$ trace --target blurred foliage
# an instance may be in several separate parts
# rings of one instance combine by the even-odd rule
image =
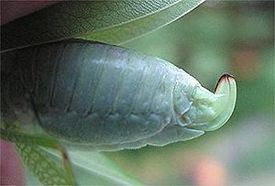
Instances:
[[[269,1],[259,2],[255,1],[251,2],[247,1],[240,2],[236,1],[210,1],[181,19],[164,28],[125,44],[125,47],[133,48],[139,51],[166,59],[185,70],[195,77],[206,87],[212,91],[219,76],[225,72],[229,72],[235,76],[238,88],[238,96],[236,109],[228,123],[219,130],[208,133],[202,137],[182,143],[172,144],[162,148],[148,147],[135,151],[128,150],[115,153],[105,153],[111,158],[123,169],[148,184],[189,184],[198,185],[202,182],[206,185],[213,185],[217,182],[221,185],[249,185],[253,184],[268,185],[274,182],[275,167],[274,104],[275,77],[274,52],[274,2]]]

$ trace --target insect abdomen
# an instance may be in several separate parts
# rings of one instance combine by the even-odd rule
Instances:
[[[172,100],[172,93],[178,71],[176,67],[155,58],[145,56],[116,47],[102,44],[85,44],[81,42],[56,43],[39,47],[34,54],[32,48],[19,50],[16,57],[13,60],[14,66],[18,66],[18,73],[12,73],[13,83],[5,86],[12,88],[7,90],[14,91],[14,84],[23,84],[24,92],[32,94],[41,124],[47,131],[58,136],[74,142],[83,142],[95,144],[114,144],[135,141],[151,136],[162,130],[167,124],[171,122],[173,109]],[[23,98],[21,94],[15,96]],[[12,106],[12,99],[8,99],[11,104]]]

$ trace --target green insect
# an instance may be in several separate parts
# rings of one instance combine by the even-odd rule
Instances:
[[[1,114],[3,119],[26,122],[22,113],[33,113],[34,119],[49,135],[53,136],[66,145],[72,146],[103,150],[114,150],[138,148],[148,145],[161,146],[174,142],[188,140],[202,135],[206,131],[212,131],[222,126],[230,117],[234,109],[236,97],[236,84],[234,79],[228,74],[223,75],[219,80],[214,94],[201,86],[199,82],[187,73],[168,62],[158,58],[147,56],[131,50],[100,43],[95,43],[79,40],[69,40],[30,47],[11,52],[2,53],[1,72],[2,76],[1,91]]]
[[[199,82],[187,73],[168,62],[158,58],[147,56],[131,50],[105,44],[78,40],[69,40],[39,45],[1,53],[1,138],[17,143],[17,148],[27,164],[44,184],[76,185],[76,183],[70,161],[66,150],[67,146],[79,149],[98,150],[115,150],[140,148],[147,145],[160,146],[175,142],[188,140],[202,135],[206,131],[214,130],[226,123],[234,109],[236,98],[236,82],[229,74],[224,74],[217,83],[214,94],[201,86]],[[64,172],[61,168],[49,159],[49,155],[41,146],[59,150],[62,155]],[[45,171],[43,167],[32,158],[37,158],[51,171]],[[37,125],[43,129],[43,133],[36,133]],[[35,131],[30,133],[29,126]]]

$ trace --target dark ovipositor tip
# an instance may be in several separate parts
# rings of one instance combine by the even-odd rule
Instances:
[[[219,79],[215,87],[214,91],[216,92],[219,86],[221,86],[222,82],[227,81],[230,85],[230,79],[233,79],[234,81],[234,76],[228,73],[224,73]]]

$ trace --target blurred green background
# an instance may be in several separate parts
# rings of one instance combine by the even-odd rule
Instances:
[[[125,47],[132,48],[142,52],[168,60],[189,73],[201,82],[201,84],[212,91],[220,75],[227,71],[236,77],[238,89],[238,95],[236,109],[228,123],[219,130],[207,133],[202,137],[189,141],[169,145],[161,148],[155,147],[148,147],[137,150],[126,150],[114,153],[104,153],[110,158],[127,174],[146,184],[163,185],[202,185],[206,186],[225,185],[271,185],[275,183],[275,143],[274,100],[275,76],[274,47],[274,1],[269,1],[209,1],[182,18],[159,30],[124,44]]]

